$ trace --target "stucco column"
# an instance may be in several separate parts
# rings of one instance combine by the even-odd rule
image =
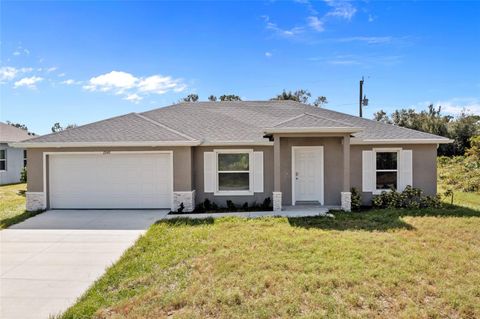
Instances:
[[[282,203],[281,182],[281,162],[280,157],[281,159],[280,136],[274,136],[274,180],[273,203],[273,211],[281,211],[282,207]]]
[[[350,137],[351,136],[347,135],[343,137],[343,192],[350,192],[351,185],[350,184]]]
[[[351,211],[351,194],[350,190],[351,186],[350,179],[350,135],[345,135],[342,142],[343,144],[343,185],[341,195],[341,208],[345,211]]]

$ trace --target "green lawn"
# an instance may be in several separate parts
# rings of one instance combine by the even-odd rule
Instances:
[[[3,229],[20,222],[28,218],[38,214],[38,212],[26,212],[25,207],[25,196],[26,184],[14,184],[8,185],[0,186],[0,229]]]
[[[64,314],[64,318],[274,318],[298,317],[313,318],[325,317],[398,318],[480,318],[480,199],[472,197],[472,208],[457,207],[446,209],[413,211],[403,210],[389,210],[358,213],[336,213],[334,218],[275,218],[253,219],[226,218],[218,220],[209,219],[198,221],[177,220],[160,222],[153,226],[78,302]]]

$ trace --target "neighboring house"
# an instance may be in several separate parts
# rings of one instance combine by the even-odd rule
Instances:
[[[0,122],[0,185],[16,183],[20,183],[20,177],[22,169],[26,166],[27,160],[26,156],[27,156],[25,149],[14,148],[10,147],[8,143],[21,141],[32,137],[27,131],[10,125],[5,123]]]
[[[451,142],[446,138],[291,101],[244,101],[239,102],[210,102],[182,103],[141,113],[131,113],[60,132],[39,137],[14,145],[29,149],[27,209],[60,208],[64,209],[87,208],[162,208],[177,209],[182,202],[186,211],[192,210],[196,204],[208,199],[222,206],[228,199],[240,204],[247,202],[262,202],[267,196],[272,198],[274,210],[281,210],[282,206],[309,203],[338,206],[350,210],[351,186],[362,191],[364,203],[369,204],[373,195],[391,187],[403,190],[408,184],[423,189],[426,194],[436,194],[436,153],[438,144]]]

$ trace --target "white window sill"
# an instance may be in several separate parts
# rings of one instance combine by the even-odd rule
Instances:
[[[252,191],[218,191],[213,193],[216,196],[250,196],[254,195],[254,192]]]

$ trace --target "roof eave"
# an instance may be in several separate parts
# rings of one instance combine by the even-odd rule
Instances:
[[[355,145],[360,145],[383,144],[446,144],[453,143],[455,140],[447,139],[414,139],[371,139],[351,138],[350,144]]]
[[[305,127],[281,128],[275,127],[273,128],[265,128],[264,131],[265,134],[288,133],[355,133],[363,131],[363,128],[357,127]]]
[[[241,140],[234,140],[230,141],[224,140],[226,141],[205,141],[201,143],[201,146],[253,146],[270,146],[274,143],[267,140],[263,141]]]
[[[201,141],[197,140],[192,141],[134,141],[128,142],[124,141],[118,142],[31,142],[27,142],[9,143],[8,145],[12,147],[19,148],[64,148],[71,147],[69,148],[86,147],[148,147],[171,146],[197,146],[201,144]]]

